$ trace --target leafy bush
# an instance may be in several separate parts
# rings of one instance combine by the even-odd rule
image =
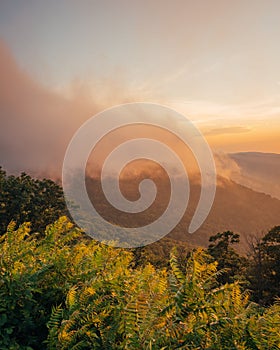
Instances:
[[[66,214],[66,208],[62,188],[52,180],[46,179],[41,180],[35,179],[24,173],[19,176],[7,175],[5,171],[0,167],[0,234],[5,233],[7,227],[10,222],[14,221],[18,224],[25,222],[32,222],[32,231],[37,232],[44,232],[47,225],[52,223],[61,216]]]
[[[238,282],[221,284],[219,278],[222,272],[218,268],[218,264],[204,249],[197,249],[190,253],[185,263],[177,261],[177,254],[172,252],[168,268],[156,268],[149,263],[135,264],[133,252],[106,246],[86,238],[66,217],[62,217],[47,227],[43,235],[30,234],[30,223],[25,223],[17,229],[15,223],[10,224],[7,231],[0,239],[0,349],[62,349],[238,349],[280,349],[280,303],[276,302],[270,307],[264,308],[250,301],[249,294],[241,289]]]
[[[0,349],[44,349],[43,342],[47,336],[47,329],[46,324],[49,319],[53,305],[63,303],[67,292],[73,285],[86,280],[93,274],[92,268],[93,252],[99,246],[93,241],[87,245],[80,231],[71,224],[66,217],[61,217],[58,221],[47,227],[44,239],[37,239],[35,234],[30,235],[30,224],[26,223],[15,230],[15,223],[10,224],[6,233],[0,238],[0,322],[1,326],[0,335]]]
[[[76,286],[69,291],[65,307],[59,307],[54,309],[48,326],[50,330],[48,341],[48,349],[237,349],[270,349],[279,347],[279,307],[276,305],[262,313],[257,305],[250,302],[248,293],[242,293],[238,283],[228,284],[217,288],[217,264],[208,262],[210,257],[202,250],[194,251],[188,260],[185,271],[180,269],[174,254],[170,261],[172,269],[169,274],[164,270],[156,270],[150,265],[133,270],[129,267],[127,256],[108,261],[106,274],[99,273],[89,282]],[[103,257],[99,255],[98,262],[103,261]]]

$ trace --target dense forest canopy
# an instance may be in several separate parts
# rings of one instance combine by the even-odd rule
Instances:
[[[279,267],[280,251],[280,227],[274,227],[260,239],[252,240],[250,253],[247,257],[239,255],[234,248],[240,239],[239,234],[230,231],[220,232],[211,237],[208,248],[195,248],[170,239],[164,239],[150,246],[127,250],[107,246],[89,238],[67,218],[62,189],[51,180],[36,180],[25,174],[18,176],[9,176],[1,169],[0,178],[1,237],[0,243],[0,349],[224,349],[280,349],[280,271]]]
[[[6,231],[8,225],[12,220],[19,224],[26,222],[32,222],[32,231],[37,232],[43,232],[46,226],[56,220],[61,216],[66,214],[66,208],[62,188],[52,180],[48,179],[41,180],[32,178],[32,177],[24,173],[19,176],[8,175],[0,166],[0,234]]]

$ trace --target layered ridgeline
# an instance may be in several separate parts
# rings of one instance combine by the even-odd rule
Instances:
[[[218,178],[217,195],[211,213],[199,232],[189,236],[185,233],[200,193],[199,179],[191,178],[191,199],[185,216],[169,236],[147,247],[135,249],[114,248],[90,239],[63,215],[56,221],[57,216],[67,213],[61,188],[51,180],[36,180],[25,174],[18,177],[8,175],[0,170],[0,208],[2,230],[0,240],[0,349],[50,349],[174,349],[183,348],[198,349],[202,348],[221,349],[237,348],[244,349],[279,349],[279,309],[280,271],[279,267],[280,249],[280,226],[267,230],[278,223],[279,201],[222,178]],[[122,177],[120,185],[124,194],[132,200],[138,197],[137,185],[142,176],[152,175],[158,186],[159,194],[154,207],[136,220],[120,215],[104,203],[98,179],[87,178],[88,191],[92,200],[98,203],[98,210],[112,222],[123,222],[127,225],[149,222],[159,215],[167,204],[168,194],[168,180],[155,171],[154,173]],[[244,228],[241,238],[243,246],[251,231],[245,231],[246,227],[259,229],[266,226],[263,239],[252,242],[250,254],[246,257],[240,255],[232,249],[239,240],[239,235],[228,230]],[[191,244],[208,246],[208,236],[226,227],[225,231],[212,235],[208,249],[191,249]],[[21,225],[16,225],[25,221],[32,221]]]
[[[245,252],[252,236],[261,236],[271,228],[280,224],[280,200],[273,198],[267,194],[255,191],[228,179],[219,176],[217,182],[216,196],[210,213],[203,225],[194,233],[188,234],[188,228],[196,208],[201,191],[200,180],[194,176],[190,176],[190,199],[184,216],[167,237],[174,245],[174,241],[183,242],[191,247],[196,246],[206,247],[210,236],[218,232],[229,230],[240,234],[240,251]],[[1,231],[3,232],[10,221],[14,220],[19,224],[25,221],[32,221],[34,231],[39,231],[62,215],[67,213],[64,202],[62,189],[50,180],[36,180],[24,174],[18,177],[8,175],[1,170],[1,191],[0,195],[1,209],[0,213],[1,219]],[[142,226],[152,222],[161,215],[167,207],[170,196],[170,184],[166,174],[161,173],[159,169],[149,169],[153,170],[139,173],[130,173],[120,179],[120,187],[124,196],[132,201],[139,198],[139,184],[143,178],[151,178],[157,186],[157,198],[151,207],[139,214],[128,214],[118,211],[107,202],[102,190],[100,181],[94,177],[88,177],[86,181],[89,196],[97,211],[107,220],[118,225],[126,227],[139,227],[140,234]],[[107,236],[103,231],[107,240],[115,240],[109,231]],[[98,238],[98,230],[102,231],[102,227],[96,227],[96,238]]]
[[[229,230],[240,234],[240,243],[239,250],[244,253],[247,250],[248,244],[251,240],[252,236],[260,237],[272,227],[280,224],[280,200],[273,198],[269,195],[252,190],[233,181],[222,177],[218,177],[215,199],[211,210],[207,218],[201,227],[197,231],[192,234],[188,233],[188,228],[197,205],[201,191],[199,179],[192,177],[190,183],[190,200],[185,214],[182,219],[167,237],[173,240],[186,242],[191,246],[201,246],[206,247],[209,241],[209,237],[218,232]],[[152,176],[158,188],[158,195],[153,205],[148,209],[140,214],[129,214],[121,213],[110,205],[106,200],[103,195],[99,181],[92,178],[87,178],[88,190],[89,196],[100,214],[109,221],[118,225],[140,227],[151,222],[159,217],[165,211],[170,195],[168,179]],[[140,179],[122,179],[120,186],[125,197],[132,200],[136,200],[139,196],[138,186]]]
[[[280,155],[273,153],[247,152],[240,153],[233,153],[228,156],[237,166],[236,171],[232,171],[231,177],[233,180],[257,191],[262,192],[269,194],[273,197],[280,199]]]

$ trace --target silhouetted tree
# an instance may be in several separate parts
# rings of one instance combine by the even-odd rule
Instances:
[[[223,284],[227,283],[231,283],[237,280],[244,281],[244,275],[246,263],[246,259],[238,254],[232,247],[232,245],[239,243],[239,234],[234,233],[230,231],[226,231],[221,233],[217,233],[216,235],[210,237],[209,242],[211,242],[208,248],[208,252],[218,263],[218,270],[223,270],[223,272],[218,279],[219,283]]]
[[[250,282],[250,286],[254,300],[265,305],[271,304],[277,297],[280,297],[280,263],[279,265],[280,257],[280,226],[276,226],[269,231],[264,237],[253,246],[250,264],[249,272],[247,277]]]

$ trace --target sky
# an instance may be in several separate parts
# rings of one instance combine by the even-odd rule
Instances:
[[[116,0],[97,1],[93,0],[0,0],[0,115],[1,119],[0,142],[1,165],[12,169],[37,167],[41,172],[47,167],[56,168],[63,157],[67,143],[77,128],[94,113],[108,107],[125,102],[142,101],[162,103],[186,115],[203,133],[215,152],[231,152],[254,151],[280,153],[280,0],[169,0],[144,0],[140,1]]]

